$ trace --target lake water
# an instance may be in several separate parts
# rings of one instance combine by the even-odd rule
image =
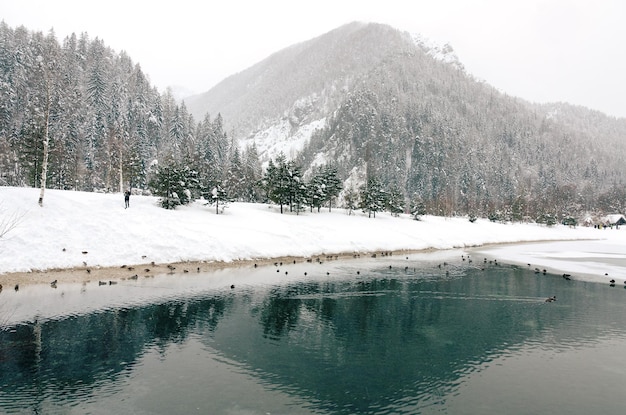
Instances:
[[[83,286],[22,288],[19,293],[7,290],[0,294],[0,413],[33,414],[467,414],[625,414],[626,402],[622,396],[626,378],[626,290],[623,286],[564,280],[561,276],[536,274],[525,268],[462,260],[459,250],[440,253],[339,260],[228,270],[207,274],[146,278],[103,287],[93,283]],[[544,301],[555,294],[556,302]]]

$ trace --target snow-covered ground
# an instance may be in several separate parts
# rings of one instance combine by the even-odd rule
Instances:
[[[17,225],[0,239],[0,275],[13,272],[89,266],[98,267],[189,261],[232,261],[290,256],[303,257],[325,254],[354,253],[407,250],[468,248],[487,244],[537,241],[574,240],[578,242],[567,242],[500,246],[480,248],[480,255],[489,255],[503,262],[527,263],[556,272],[580,273],[582,278],[608,280],[604,273],[621,281],[626,279],[626,231],[578,227],[574,229],[563,226],[548,227],[531,224],[496,224],[483,219],[471,224],[466,218],[449,218],[426,216],[419,222],[407,216],[396,218],[382,212],[371,218],[359,211],[350,215],[341,209],[323,210],[318,213],[280,214],[278,207],[261,204],[232,203],[221,215],[215,215],[215,209],[200,202],[173,210],[159,208],[156,197],[131,196],[130,209],[125,209],[123,195],[51,190],[46,190],[43,207],[38,206],[39,189],[0,187],[0,233],[10,219],[18,218]]]

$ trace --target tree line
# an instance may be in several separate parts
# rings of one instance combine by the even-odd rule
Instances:
[[[536,220],[549,214],[557,218],[580,217],[586,212],[623,212],[626,195],[619,129],[603,128],[601,133],[611,138],[612,147],[593,146],[583,130],[567,129],[523,102],[504,98],[491,88],[416,53],[401,53],[388,58],[384,65],[367,74],[367,81],[344,94],[338,107],[298,156],[288,162],[281,154],[263,168],[255,144],[242,148],[233,132],[228,132],[220,113],[195,120],[183,103],[178,104],[169,90],[160,93],[126,53],[113,51],[101,40],[73,34],[58,42],[52,29],[47,35],[20,27],[13,29],[0,22],[0,185],[91,191],[122,191],[127,188],[150,191],[160,196],[164,207],[171,208],[202,198],[222,206],[229,201],[272,202],[295,213],[340,205],[350,210],[362,209],[372,216],[381,211],[421,214],[482,216],[508,220]],[[319,155],[333,161],[332,166],[316,166]],[[568,118],[586,124],[574,111]]]
[[[295,160],[288,160],[282,152],[275,159],[271,159],[261,178],[254,183],[253,193],[257,195],[256,201],[274,203],[280,207],[280,213],[288,212],[297,214],[306,210],[320,212],[322,207],[327,207],[330,212],[338,203],[339,195],[344,196],[342,205],[350,214],[359,208],[370,217],[375,217],[377,212],[387,211],[395,216],[408,211],[402,192],[397,186],[386,187],[378,177],[372,176],[356,188],[352,186],[344,190],[336,167],[331,164],[317,165],[306,178],[301,167]],[[150,188],[160,199],[162,207],[170,209],[202,199],[216,207],[216,213],[227,206],[230,201],[237,199],[232,197],[236,189],[231,182],[225,181],[201,180],[197,171],[185,165],[176,166],[168,165],[161,167],[155,167],[154,179],[150,182]],[[411,201],[410,212],[416,220],[426,213],[425,204],[417,198]]]
[[[127,188],[148,189],[161,168],[173,173],[186,168],[195,172],[199,181],[206,184],[224,182],[231,190],[231,196],[237,200],[257,201],[254,184],[260,178],[261,168],[256,147],[240,148],[234,137],[226,132],[221,114],[212,117],[208,114],[197,123],[183,104],[178,104],[169,89],[162,93],[152,86],[139,64],[135,64],[125,52],[116,53],[99,39],[90,39],[86,33],[68,35],[60,45],[52,29],[47,35],[20,27],[13,29],[0,22],[0,170],[0,185],[46,187],[67,190],[96,191],[122,191]],[[184,199],[180,192],[176,195]]]

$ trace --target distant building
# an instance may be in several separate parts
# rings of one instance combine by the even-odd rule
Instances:
[[[625,225],[626,223],[626,217],[623,216],[625,215],[619,214],[610,214],[612,215],[608,215],[604,218],[603,223],[606,225]]]

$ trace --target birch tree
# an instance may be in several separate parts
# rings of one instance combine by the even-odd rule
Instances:
[[[48,71],[43,61],[43,57],[41,55],[37,57],[42,68],[45,91],[44,125],[43,150],[43,156],[40,186],[40,193],[38,203],[40,207],[43,207],[44,192],[46,187],[48,163],[49,151],[49,130],[50,108],[51,97],[50,84],[50,80],[48,75]]]

